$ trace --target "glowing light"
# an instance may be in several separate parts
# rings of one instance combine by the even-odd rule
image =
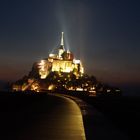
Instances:
[[[120,90],[118,89],[115,90],[116,92],[120,92]]]
[[[74,87],[69,87],[68,90],[70,90],[74,91],[75,90]]]
[[[55,54],[49,54],[49,57],[56,58],[58,56]]]
[[[86,83],[85,86],[88,86],[88,83]]]
[[[89,91],[90,95],[89,93],[89,96],[96,96],[96,91]]]
[[[94,85],[91,89],[91,90],[95,90],[95,89]]]
[[[83,88],[76,88],[76,91],[83,91]]]
[[[37,82],[35,84],[34,82],[31,86],[31,90],[38,91],[39,91],[39,86]]]
[[[45,79],[47,76],[48,75],[47,66],[46,60],[41,60],[39,64],[38,63],[39,67],[38,65],[39,71],[39,73],[41,77],[41,79]]]
[[[80,64],[80,60],[73,59],[75,60],[72,61],[76,64]]]
[[[12,88],[13,91],[21,91],[21,86],[19,85],[13,85]]]
[[[54,85],[50,85],[48,88],[48,90],[52,90],[56,87]]]
[[[81,63],[80,71],[83,75],[84,73],[84,68]]]
[[[107,89],[107,92],[111,92],[111,90],[109,89]]]
[[[90,90],[92,91],[88,91],[91,93],[96,93],[96,91]]]

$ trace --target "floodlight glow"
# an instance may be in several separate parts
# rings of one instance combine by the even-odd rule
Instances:
[[[76,64],[80,64],[80,60],[73,59],[75,60],[72,61]]]

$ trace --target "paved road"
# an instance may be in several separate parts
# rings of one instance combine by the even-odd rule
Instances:
[[[128,140],[130,139],[119,130],[113,126],[111,122],[101,113],[92,106],[90,106],[86,103],[81,100],[81,99],[64,95],[58,95],[60,94],[52,95],[47,95],[43,94],[38,96],[15,96],[9,97],[0,98],[0,140],[86,140],[84,139],[91,140],[100,140],[104,139],[111,140]],[[81,111],[77,105],[78,103],[79,107],[80,105]],[[82,126],[84,121],[84,127]],[[86,138],[84,137],[86,132]],[[77,103],[73,102],[75,101],[78,102]],[[82,118],[83,114],[83,120]],[[81,114],[82,111],[82,115]]]
[[[73,99],[79,106],[81,110],[83,116],[83,120],[85,129],[86,137],[87,140],[119,140],[130,140],[130,138],[120,130],[116,128],[113,124],[104,114],[100,112],[95,108],[92,106],[88,104],[82,100],[76,97],[71,96],[67,95],[62,95],[64,96]]]
[[[42,98],[32,101],[32,98],[28,100],[28,102],[26,105],[26,100],[25,98],[25,103],[26,107],[23,106],[24,99],[23,98],[22,103],[17,102],[17,106],[22,106],[15,110],[9,109],[9,111],[5,110],[2,112],[1,110],[1,118],[0,122],[2,125],[0,126],[1,130],[0,139],[4,140],[5,139],[12,140],[10,139],[19,140],[85,140],[85,134],[84,130],[82,117],[80,109],[74,101],[65,97],[49,95],[50,96],[47,95]],[[31,99],[31,103],[29,103],[30,101]]]

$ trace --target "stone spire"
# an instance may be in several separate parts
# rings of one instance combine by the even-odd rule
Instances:
[[[61,35],[61,42],[59,50],[60,49],[66,50],[64,48],[64,32],[62,32]]]
[[[64,46],[64,32],[62,32],[61,38],[61,42],[58,53],[58,57],[61,59],[62,59],[62,55],[64,52],[65,51]]]
[[[64,46],[64,32],[62,32],[61,35],[61,46]]]

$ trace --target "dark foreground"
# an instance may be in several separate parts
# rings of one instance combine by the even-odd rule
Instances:
[[[67,140],[85,140],[85,135],[83,123],[82,116],[80,109],[75,102],[65,97],[58,95],[47,95],[46,93],[38,94],[38,95],[31,93],[32,94],[27,94],[25,95],[20,93],[16,94],[12,93],[14,94],[6,94],[0,95],[0,140]]]
[[[81,96],[81,94],[77,92],[77,94],[72,93],[68,93],[72,96],[78,97],[86,102],[90,105],[91,105],[95,108],[100,112],[104,114],[112,123],[116,128],[120,130],[127,138],[131,140],[140,139],[139,129],[140,125],[140,97],[136,97],[112,96],[108,96],[92,97],[88,97],[83,94]],[[87,134],[87,137],[93,137],[92,130],[89,128],[92,127],[91,124],[93,120],[91,120],[85,119],[85,127],[87,127],[90,129],[85,129]]]
[[[20,136],[23,135],[23,132],[33,133],[34,132],[30,132],[37,120],[40,122],[45,111],[48,113],[52,111],[52,109],[59,105],[57,99],[52,97],[45,94],[41,94],[35,95],[31,93],[32,94],[19,94],[1,93],[0,96],[0,139],[11,139],[21,139]],[[75,94],[72,93],[71,95],[82,99],[104,114],[112,123],[117,129],[130,139],[131,139],[135,140],[140,138],[139,134],[140,118],[140,98],[132,97],[86,97],[85,95],[77,94],[79,93]],[[94,118],[85,118],[89,116],[85,116],[84,119],[84,123],[86,135],[87,140],[98,139],[98,137],[95,138],[95,131],[91,128],[93,128],[92,121],[96,119]],[[102,135],[102,132],[101,134],[98,135]],[[94,123],[96,126],[95,122]]]
[[[89,99],[89,103],[90,103],[94,106],[99,110],[105,114],[113,123],[113,124],[131,139],[133,140],[138,139],[140,139],[139,129],[140,125],[140,98],[131,97],[120,97],[116,98],[112,97],[109,98],[105,97],[107,98]]]

